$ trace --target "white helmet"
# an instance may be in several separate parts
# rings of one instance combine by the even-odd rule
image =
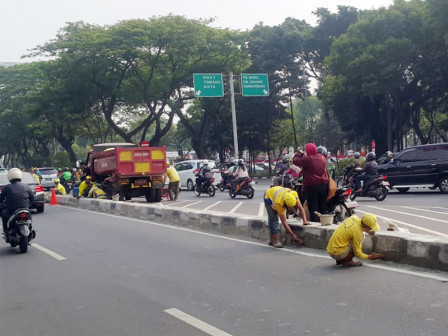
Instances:
[[[10,182],[13,180],[21,180],[22,178],[22,171],[20,169],[16,168],[13,168],[9,170],[7,174],[7,177]]]
[[[208,165],[208,160],[203,160],[202,163],[204,165]]]

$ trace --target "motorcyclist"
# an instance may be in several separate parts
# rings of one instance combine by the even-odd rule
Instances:
[[[363,164],[363,160],[361,158],[361,154],[359,152],[355,152],[353,155],[354,159],[353,166],[355,168],[361,168]]]
[[[249,178],[249,175],[244,163],[243,160],[238,160],[238,167],[235,173],[233,174],[235,177],[232,182],[232,188],[234,191],[238,191],[240,186],[239,184],[245,179]]]
[[[274,178],[272,182],[272,186],[282,186],[285,184],[284,177],[285,173],[290,170],[290,162],[289,158],[285,157],[284,159],[283,157],[282,163],[279,165],[280,169],[278,173],[278,176]]]
[[[382,164],[385,164],[389,162],[393,159],[394,156],[392,152],[391,151],[387,151],[385,154],[386,158],[383,160]]]
[[[53,181],[55,185],[54,190],[55,188],[55,193],[61,195],[65,195],[66,193],[64,186],[60,183],[60,179],[57,178],[53,180]]]
[[[366,156],[366,162],[367,160],[366,166],[363,168],[362,173],[364,174],[360,174],[355,177],[355,186],[356,192],[361,192],[362,190],[361,185],[361,181],[364,181],[364,184],[377,175],[378,164],[375,162],[376,156],[374,152],[369,152]]]
[[[211,178],[210,173],[211,175],[211,171],[209,168],[208,164],[208,160],[203,160],[202,163],[202,165],[198,173],[199,176],[198,177],[196,181],[197,184],[199,189],[201,188],[203,182],[204,182],[209,178]]]
[[[279,171],[279,175],[283,175],[284,172],[288,170],[289,170],[290,166],[289,165],[289,159],[290,158],[286,157],[282,160],[282,166],[281,166]]]
[[[327,149],[323,146],[319,146],[316,151],[324,157],[327,164],[327,169],[330,177],[334,179],[335,177],[335,170],[336,168],[330,157],[329,157]]]
[[[72,178],[72,174],[69,168],[67,167],[65,167],[63,172],[60,177],[61,183],[64,184],[66,182],[71,180]]]
[[[0,197],[0,203],[4,203],[4,208],[2,213],[3,231],[5,235],[6,242],[9,243],[9,239],[7,235],[7,223],[9,218],[16,210],[21,209],[29,209],[29,206],[33,203],[34,199],[33,191],[31,189],[27,184],[21,183],[22,177],[22,171],[17,168],[13,168],[8,171],[7,176],[10,183],[3,188]]]

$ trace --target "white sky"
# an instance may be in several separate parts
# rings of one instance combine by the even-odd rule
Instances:
[[[270,26],[281,24],[287,16],[305,20],[311,24],[315,24],[315,18],[312,13],[317,7],[324,7],[335,13],[338,5],[348,5],[361,9],[371,9],[392,5],[393,0],[243,0],[113,0],[0,0],[0,62],[21,62],[20,57],[28,52],[27,50],[54,38],[59,28],[64,27],[66,22],[84,21],[92,24],[105,25],[111,25],[121,20],[134,19],[138,18],[145,19],[155,16],[161,16],[171,14],[182,15],[188,18],[215,18],[213,26],[217,27],[246,30],[261,22]]]

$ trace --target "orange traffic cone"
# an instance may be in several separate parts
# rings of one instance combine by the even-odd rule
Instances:
[[[56,205],[58,204],[56,195],[55,190],[56,189],[52,188],[52,193],[50,203],[50,205]]]

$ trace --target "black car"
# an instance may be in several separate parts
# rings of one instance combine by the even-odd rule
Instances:
[[[402,192],[408,191],[410,187],[428,187],[434,189],[438,187],[442,193],[448,193],[448,143],[439,143],[412,147],[405,149],[395,156],[389,163],[378,166],[378,173],[386,176],[391,186]]]
[[[44,205],[45,207],[44,198],[44,191],[42,185],[40,185],[30,173],[24,172],[22,174],[22,182],[30,186],[33,191],[34,195],[34,201],[30,208],[31,209],[36,209],[38,213],[44,212]],[[3,187],[10,183],[7,177],[7,174],[0,174],[0,194]]]

